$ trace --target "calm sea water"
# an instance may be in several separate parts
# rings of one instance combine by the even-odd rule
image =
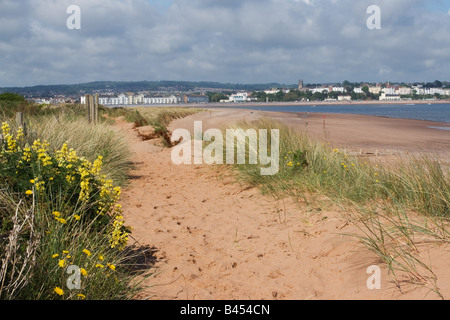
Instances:
[[[410,119],[425,120],[442,122],[446,122],[450,123],[450,104],[416,104],[412,105],[400,104],[366,105],[357,104],[345,105],[308,105],[310,106],[302,105],[270,106],[247,106],[243,103],[241,108],[253,110],[268,111],[293,112],[327,113],[349,114],[370,115],[395,118]],[[442,127],[447,130],[450,130],[450,128]]]

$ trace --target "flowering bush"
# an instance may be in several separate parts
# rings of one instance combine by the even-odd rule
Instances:
[[[83,215],[78,218],[63,216],[54,218],[60,222],[66,222],[70,220],[96,220],[100,228],[111,223],[111,246],[123,249],[127,242],[129,231],[122,223],[119,229],[116,222],[121,215],[121,206],[117,203],[122,189],[113,185],[113,181],[106,179],[105,175],[100,175],[103,158],[100,156],[92,163],[82,157],[79,157],[73,149],[69,149],[66,143],[56,152],[49,151],[49,144],[45,141],[35,140],[32,146],[26,145],[22,147],[23,141],[23,131],[19,129],[15,138],[11,133],[8,123],[2,123],[3,138],[0,148],[0,178],[5,180],[11,191],[18,194],[23,194],[37,199],[41,206],[53,207],[58,205],[54,200],[63,205],[83,208]],[[57,212],[64,212],[59,208],[55,208]],[[55,190],[58,194],[57,199],[55,199]]]
[[[14,136],[8,123],[3,123],[1,128],[2,138],[0,142],[0,191],[7,190],[16,203],[21,203],[28,208],[23,212],[34,211],[32,225],[26,230],[21,230],[23,239],[29,239],[32,232],[39,234],[34,236],[37,258],[27,275],[30,279],[23,281],[23,286],[34,287],[23,295],[27,298],[62,298],[66,299],[103,298],[109,291],[104,289],[119,285],[125,290],[115,273],[120,263],[121,253],[126,246],[131,232],[125,225],[121,206],[118,202],[121,194],[121,188],[114,185],[113,181],[101,174],[103,159],[100,155],[93,163],[80,156],[65,143],[59,150],[52,150],[47,142],[37,139],[30,145],[25,143],[24,134],[20,128]],[[67,277],[66,270],[70,265],[79,267],[81,271],[84,281],[81,290],[67,290],[64,283]],[[13,222],[11,210],[0,210],[0,231],[5,234],[11,233],[20,223]],[[17,255],[26,256],[28,248],[16,246]],[[6,271],[0,276],[13,278],[14,272]],[[3,250],[0,244],[0,259],[7,250]],[[3,293],[6,298],[15,298],[13,296]],[[21,290],[15,288],[15,296]],[[28,219],[25,212],[24,221]]]
[[[284,157],[286,161],[286,166],[290,167],[294,170],[297,171],[302,169],[308,166],[308,163],[306,159],[306,152],[298,150],[294,151],[296,152],[289,151],[287,155]]]

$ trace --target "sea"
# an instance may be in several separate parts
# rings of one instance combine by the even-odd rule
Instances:
[[[354,104],[338,105],[278,105],[245,106],[245,104],[239,105],[239,108],[244,109],[264,111],[306,113],[329,113],[346,114],[369,115],[384,117],[407,119],[426,120],[444,123],[448,123],[449,125],[439,126],[433,128],[444,130],[450,130],[450,103],[442,104],[358,104]]]

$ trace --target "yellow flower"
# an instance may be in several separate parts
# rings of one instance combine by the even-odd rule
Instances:
[[[105,267],[101,264],[96,264],[95,267],[98,268],[103,268]]]
[[[60,213],[58,211],[54,211],[52,214],[56,217],[58,217],[56,218],[60,217]]]
[[[24,193],[27,195],[33,195],[33,191],[32,190],[28,190]]]
[[[104,260],[104,257],[102,255],[98,255],[98,259],[102,261]]]
[[[54,258],[60,257],[59,256],[59,254],[55,254],[51,257]]]
[[[58,265],[62,268],[66,265],[66,261],[63,259],[64,260],[59,260],[59,261]]]
[[[115,271],[116,268],[115,265],[111,264],[107,263],[109,264],[107,264],[110,269],[114,271]]]
[[[74,218],[78,221],[82,218],[78,215],[74,215]]]
[[[81,298],[83,301],[86,297],[86,296],[82,294],[77,294],[77,296]]]
[[[63,254],[69,254],[69,251],[65,250],[64,249]]]
[[[64,291],[60,288],[59,287],[55,287],[54,290],[55,293],[61,296],[64,295]]]
[[[62,218],[54,218],[62,224],[67,224],[67,220],[66,220]]]
[[[83,268],[81,268],[80,271],[83,276],[87,276],[88,272]]]
[[[83,253],[84,253],[88,256],[91,256],[91,252],[89,250],[85,249],[84,248]]]
[[[35,183],[35,180],[31,179],[33,180],[30,180],[30,183],[33,184]]]

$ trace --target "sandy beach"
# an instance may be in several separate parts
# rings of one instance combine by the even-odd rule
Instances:
[[[439,299],[429,288],[406,283],[400,290],[393,282],[392,276],[377,257],[349,234],[359,232],[345,217],[348,213],[325,196],[315,197],[313,201],[273,198],[262,194],[259,190],[237,182],[231,171],[225,166],[191,165],[174,165],[171,161],[171,150],[163,147],[156,141],[142,141],[131,124],[119,120],[116,127],[124,133],[129,141],[135,167],[130,184],[123,191],[122,202],[127,223],[134,228],[133,237],[136,242],[153,248],[153,264],[156,274],[148,280],[149,288],[137,298],[160,300],[242,299],[246,300],[365,299]],[[369,116],[325,115],[325,132],[323,126],[323,115],[311,115],[307,118],[301,114],[267,113],[266,115],[279,119],[333,145],[366,153],[378,151],[380,160],[384,152],[431,152],[446,157],[450,148],[450,132],[428,128],[430,124],[425,121],[390,119]],[[192,130],[194,120],[203,120],[203,130],[211,128],[223,128],[239,120],[252,121],[263,115],[249,110],[223,109],[202,112],[171,123],[170,130],[181,128]],[[422,256],[432,260],[440,291],[446,298],[450,297],[450,274],[448,250],[441,247],[430,246],[421,251]],[[369,290],[366,284],[368,277],[367,268],[373,265],[380,265],[382,283],[381,290]]]
[[[330,144],[336,148],[346,148],[350,151],[373,154],[378,152],[380,154],[395,154],[400,152],[423,153],[442,155],[450,154],[450,131],[435,129],[431,127],[450,127],[449,123],[442,123],[429,121],[389,118],[373,116],[343,114],[297,113],[273,112],[262,112],[243,109],[209,109],[209,111],[199,113],[194,116],[174,121],[170,126],[171,131],[177,128],[184,128],[193,132],[193,120],[202,121],[204,130],[214,128],[222,129],[238,121],[252,122],[262,116],[266,116],[283,122],[309,134],[310,136]]]
[[[252,102],[236,103],[232,102],[210,103],[184,103],[169,105],[164,105],[164,107],[179,107],[202,108],[214,107],[215,108],[241,108],[244,106],[250,106],[254,107],[263,106],[270,106],[274,107],[279,106],[290,106],[329,105],[337,105],[335,106],[344,105],[392,105],[399,104],[397,105],[414,104],[443,104],[450,103],[450,100],[406,100],[390,101],[368,100],[359,100],[355,101],[300,101],[278,102]],[[158,105],[147,105],[150,106],[161,106],[160,104]]]

